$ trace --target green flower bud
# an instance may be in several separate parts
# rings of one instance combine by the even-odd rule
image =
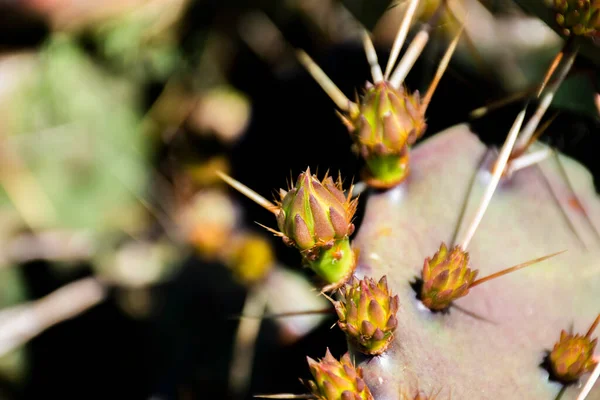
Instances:
[[[432,259],[425,258],[422,274],[423,285],[420,294],[421,300],[429,309],[439,311],[447,309],[453,301],[468,294],[470,286],[474,281],[479,271],[469,269],[469,254],[456,245],[449,253],[444,243],[442,243],[439,250]]]
[[[383,188],[393,187],[402,181],[408,174],[408,148],[422,135],[426,128],[425,118],[421,109],[421,104],[418,91],[411,95],[404,88],[396,89],[385,81],[373,85],[369,84],[360,104],[359,111],[342,119],[351,132],[355,142],[355,147],[365,160],[367,166],[366,179],[371,186]]]
[[[356,264],[356,256],[350,246],[349,237],[355,230],[352,220],[357,207],[357,199],[352,200],[344,195],[340,178],[335,183],[331,177],[327,175],[321,182],[308,169],[299,175],[295,185],[287,191],[281,191],[277,221],[280,233],[285,243],[300,250],[307,264],[322,278],[329,284],[325,290],[332,290],[343,284],[351,276]]]
[[[325,357],[318,362],[308,357],[307,358],[310,370],[315,379],[307,382],[314,396],[320,400],[373,400],[372,394],[362,378],[362,369],[354,366],[350,359],[349,353],[345,354],[340,361],[336,360],[327,349]]]
[[[336,240],[347,238],[354,230],[352,219],[356,209],[356,200],[352,201],[344,196],[340,180],[334,182],[331,176],[327,176],[320,182],[315,175],[311,175],[309,167],[305,172],[300,174],[294,187],[287,192],[283,192],[277,217],[278,226],[283,235],[285,241],[303,251],[307,251],[315,256],[319,247],[331,247]]]
[[[391,296],[388,288],[385,275],[377,284],[371,277],[360,280],[354,277],[351,284],[347,284],[341,288],[342,300],[333,302],[339,318],[338,325],[357,346],[360,351],[369,355],[377,355],[383,353],[389,346],[393,338],[393,333],[397,325],[396,313],[398,309],[399,300],[398,296]]]

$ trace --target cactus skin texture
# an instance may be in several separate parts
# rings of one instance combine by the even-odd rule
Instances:
[[[436,400],[437,398],[437,396],[427,396],[424,394],[420,392],[418,392],[415,396],[411,396],[405,395],[403,396],[402,400]]]
[[[360,252],[356,274],[357,278],[387,276],[389,287],[399,297],[401,306],[397,313],[398,323],[392,345],[380,356],[359,358],[359,350],[349,341],[351,352],[357,355],[358,366],[362,367],[365,381],[376,399],[400,400],[403,391],[414,395],[418,387],[423,393],[435,393],[442,389],[442,398],[486,400],[509,399],[554,400],[562,387],[561,383],[549,379],[549,373],[540,365],[554,345],[563,327],[572,325],[575,331],[585,330],[600,310],[600,247],[597,236],[586,222],[580,208],[573,206],[572,195],[558,170],[555,160],[549,159],[534,167],[521,170],[501,182],[481,223],[467,249],[472,265],[476,265],[480,275],[486,276],[500,269],[564,249],[568,251],[541,264],[488,282],[455,301],[449,313],[435,313],[423,306],[410,283],[421,273],[424,259],[439,249],[440,242],[453,243],[454,235],[460,239],[472,219],[489,179],[489,163],[495,159],[491,153],[486,156],[486,146],[464,125],[458,125],[423,141],[411,149],[411,174],[400,186],[382,193],[371,192],[366,200],[365,215],[352,243]],[[582,205],[596,224],[600,221],[600,200],[593,186],[591,176],[578,162],[561,155],[561,160]],[[560,400],[575,400],[580,388],[570,384]],[[586,400],[600,400],[600,388],[597,384]],[[555,201],[557,197],[572,220],[572,228]],[[455,235],[465,203],[463,222]],[[543,148],[542,144],[534,144],[532,151]]]
[[[336,182],[328,175],[321,182],[308,169],[299,175],[295,185],[288,191],[281,191],[281,199],[278,203],[277,223],[284,242],[300,250],[306,263],[323,279],[329,284],[325,290],[332,290],[344,284],[352,274],[356,264],[354,251],[350,248],[349,237],[355,230],[352,220],[356,209],[358,199],[350,200],[350,196],[345,197],[342,189],[341,178]]]
[[[395,316],[398,309],[399,301],[398,296],[392,296],[389,291],[385,275],[377,282],[370,278],[360,280],[353,278],[350,284],[347,284],[340,289],[342,300],[334,302],[335,309],[339,318],[338,325],[355,344],[362,353],[370,355],[378,355],[387,349],[393,338],[393,334],[398,322]]]
[[[589,337],[577,334],[573,335],[563,330],[560,335],[560,339],[555,345],[549,356],[550,364],[556,379],[566,384],[575,382],[584,374],[592,371],[598,362],[593,359],[594,350],[597,343],[597,339],[590,339]]]
[[[449,253],[446,245],[442,243],[439,250],[432,259],[425,258],[422,274],[423,283],[420,294],[421,300],[425,306],[432,310],[439,311],[448,309],[453,301],[468,294],[470,286],[474,281],[479,271],[469,269],[469,255],[458,246],[453,247]]]
[[[307,381],[313,395],[320,400],[373,400],[373,396],[363,380],[361,368],[356,368],[352,362],[349,353],[344,354],[340,360],[335,359],[327,348],[325,357],[318,362],[307,356],[308,365],[315,380]]]
[[[556,21],[563,30],[563,33],[567,36],[572,34],[580,36],[600,37],[600,0],[554,0],[554,7],[556,11]]]
[[[368,84],[364,95],[361,100],[358,111],[347,116],[342,116],[343,121],[350,131],[355,143],[355,148],[365,160],[367,167],[363,177],[371,187],[384,188],[390,188],[402,182],[408,174],[408,149],[425,131],[426,125],[418,90],[411,95],[405,88],[395,89],[389,82],[383,81],[374,85]]]

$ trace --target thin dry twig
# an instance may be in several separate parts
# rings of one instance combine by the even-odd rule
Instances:
[[[229,374],[229,388],[236,397],[240,398],[244,398],[250,382],[256,342],[262,321],[261,318],[256,319],[250,318],[243,318],[239,322],[235,338]],[[268,299],[267,292],[261,287],[257,287],[250,290],[247,295],[244,305],[242,313],[250,315],[261,315],[264,311],[266,307]]]
[[[88,277],[68,284],[40,299],[5,309],[0,310],[0,357],[15,349],[52,326],[64,321],[75,317],[103,301],[107,294],[104,286],[97,278]]]

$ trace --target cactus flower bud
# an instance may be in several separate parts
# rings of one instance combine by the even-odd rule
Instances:
[[[425,259],[422,273],[423,284],[420,292],[421,302],[431,310],[440,311],[447,309],[453,301],[468,294],[470,286],[474,281],[479,271],[469,269],[469,254],[456,245],[449,253],[446,244],[442,243],[439,250],[432,259],[428,258]]]
[[[425,131],[426,125],[418,91],[411,95],[404,88],[396,89],[388,82],[383,81],[373,85],[369,84],[360,104],[358,112],[342,119],[351,132],[355,142],[355,147],[365,160],[367,166],[366,177],[367,182],[372,186],[380,188],[389,188],[399,184],[408,174],[408,146],[412,145]]]
[[[314,379],[307,382],[314,396],[320,400],[373,400],[373,397],[363,379],[362,374],[362,369],[354,366],[350,359],[349,353],[345,354],[340,361],[336,360],[327,349],[325,357],[318,362],[307,356],[308,364]]]
[[[554,8],[556,12],[556,21],[563,29],[563,33],[568,36],[572,34],[580,36],[600,37],[600,0],[554,0]]]
[[[578,380],[584,374],[593,370],[598,362],[593,359],[594,350],[597,343],[597,339],[591,340],[588,336],[584,336],[577,334],[573,335],[569,334],[563,330],[560,335],[560,339],[555,345],[549,356],[550,363],[552,371],[557,379],[564,383],[570,383]]]
[[[320,182],[315,175],[311,175],[309,167],[305,172],[300,174],[294,187],[282,194],[279,211],[277,217],[278,227],[284,235],[285,239],[302,251],[314,252],[318,247],[330,247],[334,241],[345,238],[352,234],[354,230],[352,218],[356,209],[356,200],[352,201],[344,196],[340,180],[335,183],[329,175]]]
[[[399,297],[390,295],[385,275],[377,284],[371,277],[360,280],[354,277],[351,284],[347,284],[340,289],[342,296],[342,301],[335,301],[334,305],[339,318],[338,325],[357,346],[360,351],[369,355],[379,355],[387,349],[393,338],[393,333],[397,325],[396,313],[398,309]]]
[[[281,198],[277,215],[277,223],[284,242],[297,248],[301,251],[307,263],[319,276],[332,285],[328,289],[335,289],[344,283],[351,275],[355,267],[355,255],[350,247],[349,236],[354,232],[354,225],[352,221],[357,205],[357,199],[350,201],[350,195],[345,198],[339,178],[335,183],[331,177],[327,176],[321,181],[307,169],[304,173],[300,174],[295,185],[287,192],[281,191]]]

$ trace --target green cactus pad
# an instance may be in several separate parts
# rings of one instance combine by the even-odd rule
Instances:
[[[419,275],[425,258],[436,252],[442,240],[451,245],[465,199],[469,199],[459,237],[469,224],[489,178],[489,169],[477,169],[487,149],[463,124],[436,135],[417,146],[411,153],[411,177],[398,187],[384,193],[370,194],[361,227],[353,244],[360,252],[357,276],[387,276],[390,290],[399,296],[402,305],[397,314],[398,323],[393,346],[381,356],[363,359],[361,364],[366,382],[377,399],[400,399],[407,389],[438,393],[440,398],[473,399],[554,399],[561,389],[561,384],[549,380],[549,373],[539,366],[564,329],[585,332],[600,310],[600,240],[583,217],[580,206],[571,195],[557,168],[556,160],[551,158],[535,166],[517,172],[509,180],[500,184],[468,249],[472,266],[485,276],[519,263],[566,249],[566,253],[472,289],[468,295],[455,301],[449,314],[433,313],[419,301],[410,283]],[[600,219],[600,200],[593,187],[591,176],[582,166],[567,157],[560,157],[581,203],[599,229]],[[575,399],[580,389],[575,385],[568,387],[561,400]],[[572,227],[554,199],[561,201],[572,220]],[[588,400],[600,400],[600,386],[588,396]]]

